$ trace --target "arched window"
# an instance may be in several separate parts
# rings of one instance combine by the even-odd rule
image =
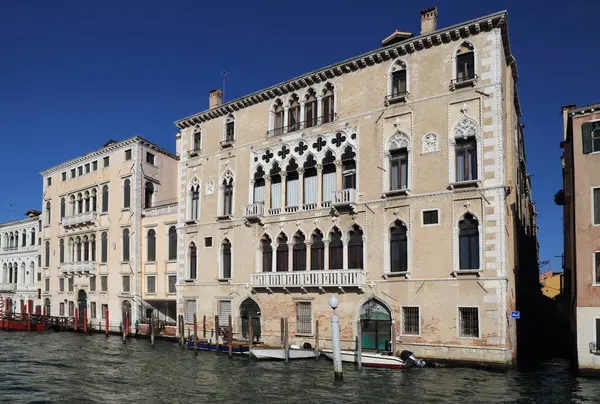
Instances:
[[[68,248],[67,252],[68,254],[68,258],[69,262],[75,262],[75,247],[73,238],[70,238],[68,242]]]
[[[281,189],[282,183],[281,171],[279,165],[275,162],[272,167],[270,171],[271,182],[270,199],[270,214],[277,214],[281,213],[282,204],[281,195]]]
[[[109,200],[109,190],[108,185],[104,185],[102,188],[102,212],[108,212]]]
[[[49,267],[50,265],[50,243],[51,242],[47,241],[45,243],[45,267]]]
[[[197,277],[197,249],[195,243],[192,242],[189,247],[189,279],[196,279]]]
[[[35,263],[32,261],[31,260],[29,267],[29,283],[30,285],[34,285],[35,283]]]
[[[200,185],[198,184],[193,184],[190,190],[190,200],[191,204],[190,211],[190,219],[193,220],[198,220],[199,218],[199,214],[200,192]]]
[[[337,228],[333,228],[329,235],[330,242],[329,243],[329,269],[334,270],[339,269],[343,269],[343,245],[341,232]]]
[[[95,262],[96,260],[96,246],[95,235],[91,235],[93,236],[90,236],[90,248],[91,256],[90,258],[92,262]]]
[[[298,166],[294,158],[291,158],[287,167],[286,168],[287,175],[286,176],[286,207],[290,207],[290,211],[295,211],[298,207],[300,202],[299,199],[299,176],[297,170]]]
[[[76,248],[76,262],[81,262],[82,260],[82,242],[80,238],[78,237],[77,237],[75,242]]]
[[[50,225],[51,221],[51,204],[49,200],[47,203],[46,201],[46,225]]]
[[[127,263],[130,259],[130,233],[129,229],[124,229],[122,233],[122,260]]]
[[[313,155],[309,155],[306,160],[304,164],[304,180],[303,197],[304,209],[315,209],[318,201],[318,189],[317,178],[316,161]]]
[[[258,167],[254,175],[253,194],[253,203],[264,203],[265,199],[265,173],[262,166],[258,166]]]
[[[155,230],[151,229],[147,232],[147,261],[150,262],[155,262],[156,260],[156,234]]]
[[[365,349],[374,350],[383,350],[388,351],[392,349],[391,331],[392,327],[392,317],[390,312],[382,303],[375,299],[371,299],[363,304],[360,311],[361,344]]]
[[[77,213],[79,214],[83,213],[83,196],[80,192],[77,196]]]
[[[324,250],[323,235],[320,230],[316,229],[313,233],[312,237],[311,252],[311,270],[324,270]]]
[[[131,190],[130,181],[131,180],[127,179],[124,181],[123,192],[123,208],[130,208]]]
[[[321,103],[322,122],[325,123],[331,122],[335,120],[334,99],[334,93],[332,84],[327,84],[323,92],[323,97]]]
[[[277,246],[276,269],[277,272],[284,272],[288,271],[288,256],[289,252],[287,243],[288,239],[284,233],[281,233],[277,239]]]
[[[69,198],[69,209],[70,215],[74,215],[77,213],[76,206],[75,196],[73,195],[72,194]]]
[[[26,239],[27,239],[26,235],[26,231],[24,229],[22,232],[21,247],[25,247],[26,245]]]
[[[262,263],[262,272],[272,272],[272,263],[273,257],[272,240],[268,235],[264,235],[261,241]]]
[[[222,279],[231,279],[232,260],[231,262],[232,257],[231,252],[231,244],[229,240],[225,239],[222,244],[221,252],[222,268],[222,273],[221,275]]]
[[[472,80],[476,78],[475,73],[475,58],[473,45],[465,41],[456,52],[456,84],[461,83]]]
[[[201,131],[199,130],[193,134],[193,146],[192,151],[198,153],[201,149],[201,139],[202,141],[201,135]]]
[[[231,143],[235,141],[235,118],[231,115],[227,117],[225,124],[225,134],[224,139],[226,143]]]
[[[31,234],[30,245],[33,246],[36,244],[36,233],[35,228],[32,228],[31,231],[30,236]]]
[[[294,94],[290,100],[288,112],[288,132],[292,132],[301,129],[300,106],[299,101],[297,95]]]
[[[95,212],[97,211],[97,190],[95,189],[93,189],[91,195],[91,209],[94,213]]]
[[[336,189],[337,183],[336,169],[335,162],[335,157],[332,151],[328,150],[325,155],[322,161],[323,166],[322,177],[322,198],[323,202],[330,203],[333,197],[333,193]]]
[[[276,136],[282,135],[284,132],[284,112],[283,103],[279,99],[274,106],[273,110],[274,118],[273,134]]]
[[[348,269],[363,269],[363,233],[360,227],[355,224],[349,232],[348,251]]]
[[[150,208],[153,206],[153,202],[154,186],[152,182],[146,182],[145,186],[144,201],[144,207],[146,208]]]
[[[294,236],[293,243],[293,271],[306,271],[306,250],[305,237],[303,233],[297,232]]]
[[[18,230],[16,233],[15,231],[15,235],[14,246],[16,248],[18,248],[19,244],[19,235]]]
[[[232,216],[233,198],[233,178],[224,178],[222,183],[223,189],[223,216]]]
[[[318,125],[317,116],[318,118],[317,111],[317,101],[316,94],[314,90],[310,89],[307,93],[304,106],[304,127],[309,128]]]
[[[388,104],[392,104],[396,102],[405,101],[408,93],[408,78],[406,64],[401,60],[396,60],[390,67],[387,83],[388,83],[388,91],[386,99]]]
[[[49,297],[44,300],[45,311],[45,315],[47,316],[51,316],[51,305]]]
[[[84,210],[85,212],[89,212],[90,210],[90,194],[87,190],[84,195]]]
[[[478,222],[476,218],[468,212],[462,217],[464,218],[458,222],[459,232],[459,268],[462,270],[478,270],[480,266],[479,235]]]
[[[389,139],[389,168],[390,169],[389,186],[390,191],[406,190],[408,187],[409,172],[408,174],[409,164],[409,159],[410,139],[405,133],[398,132]]]
[[[343,189],[356,189],[356,163],[355,158],[356,154],[353,150],[351,146],[347,146],[344,151],[341,158],[342,162],[343,176]]]
[[[456,125],[454,133],[455,146],[456,170],[455,174],[456,178],[456,182],[473,181],[478,180],[477,135],[479,130],[477,124],[470,119],[465,117]]]
[[[404,272],[408,270],[408,247],[407,228],[400,220],[396,220],[390,229],[390,272]]]
[[[89,262],[90,260],[90,251],[89,238],[86,236],[84,236],[83,239],[83,261],[85,262]]]
[[[60,240],[59,249],[59,259],[61,264],[64,263],[65,251],[64,239],[62,239]]]
[[[23,261],[21,264],[21,270],[19,282],[21,283],[25,283],[26,272],[25,268],[25,264]]]
[[[60,207],[60,217],[61,219],[65,217],[66,215],[66,202],[65,198],[61,198]]]
[[[175,226],[171,226],[168,231],[168,260],[173,261],[177,259],[177,231]]]
[[[108,248],[108,236],[106,232],[101,233],[101,260],[102,264],[107,262]]]

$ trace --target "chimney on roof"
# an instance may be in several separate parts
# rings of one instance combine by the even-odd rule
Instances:
[[[435,31],[437,28],[437,19],[438,11],[436,6],[431,8],[422,10],[420,14],[421,14],[421,35],[431,32]]]
[[[222,90],[218,89],[214,89],[209,92],[209,109],[212,109],[222,105],[223,101],[223,94]]]

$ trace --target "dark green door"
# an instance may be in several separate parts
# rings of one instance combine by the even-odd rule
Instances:
[[[368,350],[391,350],[391,316],[386,307],[376,300],[372,299],[364,304],[361,309],[360,318],[361,333],[362,337],[361,340],[362,348]]]

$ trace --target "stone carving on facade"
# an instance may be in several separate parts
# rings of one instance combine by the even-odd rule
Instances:
[[[406,149],[410,151],[410,139],[407,134],[401,132],[397,132],[388,140],[388,150]]]
[[[213,195],[214,193],[214,181],[212,180],[208,180],[205,187],[206,189],[205,193],[207,194],[205,195]]]
[[[466,139],[470,137],[477,137],[479,133],[479,129],[477,124],[474,120],[470,118],[465,115],[457,124],[454,131],[454,138],[461,138]]]
[[[436,134],[432,133],[427,133],[429,134],[424,135],[422,139],[422,154],[430,153],[439,151],[439,142],[438,137]]]

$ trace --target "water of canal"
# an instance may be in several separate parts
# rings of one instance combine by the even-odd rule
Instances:
[[[403,370],[365,369],[359,372],[352,366],[344,366],[344,381],[339,383],[333,380],[332,362],[325,358],[288,363],[276,362],[259,362],[239,357],[230,360],[226,354],[200,352],[196,358],[192,352],[173,343],[158,341],[153,350],[148,340],[131,340],[124,346],[117,337],[89,336],[70,333],[0,333],[0,403],[262,403],[449,403],[600,403],[600,380],[577,378],[570,375],[567,362],[557,360],[546,362],[531,370],[502,373],[460,368],[432,368]]]

